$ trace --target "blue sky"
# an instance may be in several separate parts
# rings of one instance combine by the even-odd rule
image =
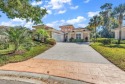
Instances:
[[[90,18],[95,15],[100,11],[100,6],[104,4],[105,3],[112,3],[114,8],[116,6],[117,6],[122,3],[125,3],[125,1],[123,0],[41,0],[43,1],[36,2],[34,1],[30,3],[34,6],[39,5],[42,9],[43,7],[46,8],[48,11],[48,15],[47,15],[42,19],[43,23],[49,26],[53,27],[57,29],[59,29],[58,27],[62,25],[71,24],[72,24],[76,27],[85,27],[88,23]],[[26,23],[25,20],[22,20],[18,18],[12,19],[8,19],[5,14],[4,15],[1,11],[0,14],[1,15],[3,16],[1,17],[0,18],[0,25],[12,26],[19,25],[23,25],[30,28],[32,27],[33,23],[31,22]]]

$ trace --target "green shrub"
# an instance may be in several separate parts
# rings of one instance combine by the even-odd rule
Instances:
[[[73,42],[74,40],[75,39],[71,37],[69,40],[69,42]]]
[[[26,47],[24,48],[29,51],[33,45],[32,43],[27,43],[22,46]]]
[[[125,40],[121,40],[121,44],[125,44]]]
[[[104,45],[108,45],[111,44],[111,39],[106,39],[102,41],[103,46]]]
[[[112,40],[112,44],[118,44],[118,40],[114,39]]]
[[[118,44],[118,40],[117,39],[113,39],[112,42],[112,44]],[[125,44],[125,40],[121,40],[120,44]]]
[[[110,43],[114,44],[118,44],[118,40],[113,38],[97,38],[97,42],[104,43],[104,44],[107,43],[107,44]],[[121,40],[120,44],[125,44],[125,40]],[[109,42],[108,43],[108,41],[109,41]]]
[[[46,41],[47,44],[55,45],[56,43],[56,41],[55,40],[51,38],[47,38]]]
[[[97,42],[101,42],[100,43],[104,42],[107,38],[97,38]]]

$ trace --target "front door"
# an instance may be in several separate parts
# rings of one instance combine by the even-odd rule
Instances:
[[[81,39],[81,34],[76,34],[76,39]]]

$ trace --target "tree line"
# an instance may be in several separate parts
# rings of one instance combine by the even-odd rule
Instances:
[[[99,15],[96,15],[91,18],[89,22],[89,26],[88,24],[87,29],[91,30],[92,34],[93,39],[94,37],[94,42],[96,42],[97,37],[100,33],[101,37],[108,38],[112,38],[113,36],[112,29],[119,28],[119,35],[118,44],[120,44],[121,38],[121,33],[122,29],[123,21],[125,18],[124,19],[125,13],[125,3],[119,5],[113,8],[112,6],[114,5],[110,3],[106,3],[100,7],[101,11],[100,10]],[[101,31],[97,32],[97,31],[100,27],[101,29]]]

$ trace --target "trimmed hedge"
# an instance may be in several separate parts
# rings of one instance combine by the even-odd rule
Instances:
[[[84,39],[71,39],[68,41],[73,42],[84,42]]]
[[[118,40],[114,39],[112,41],[113,44],[118,44]],[[125,40],[121,40],[120,44],[125,44]]]
[[[108,39],[106,38],[97,38],[97,42],[100,42],[101,43],[105,41],[106,40]]]
[[[113,44],[118,44],[118,40],[113,38],[97,38],[97,42],[103,43],[104,45],[112,43]],[[120,44],[125,44],[125,40],[121,40]]]

